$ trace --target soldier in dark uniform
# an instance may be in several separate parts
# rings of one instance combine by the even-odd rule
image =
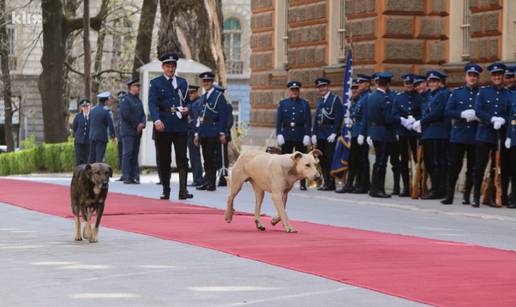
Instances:
[[[400,162],[400,172],[403,185],[403,191],[398,195],[401,197],[406,197],[410,196],[410,186],[409,165],[412,158],[415,160],[417,159],[417,153],[418,133],[406,127],[400,126],[398,130],[399,139],[398,144],[401,161]],[[421,119],[421,106],[423,98],[414,88],[414,83],[415,75],[410,73],[401,76],[403,81],[405,90],[397,94],[394,99],[394,106],[393,112],[407,119],[411,118],[417,120]],[[409,156],[409,148],[412,155],[412,157]]]
[[[206,174],[206,181],[196,189],[201,190],[216,191],[217,152],[221,145],[227,143],[226,135],[227,123],[226,125],[227,115],[227,102],[222,92],[215,89],[214,84],[215,75],[211,72],[206,72],[199,75],[202,80],[205,92],[202,96],[200,102],[202,107],[201,112],[196,124],[196,130],[194,140],[196,146],[201,145],[204,162],[204,167]]]
[[[287,85],[289,92],[289,98],[286,98],[280,101],[278,106],[276,118],[276,132],[278,143],[281,147],[283,154],[291,153],[295,150],[304,153],[307,151],[307,147],[310,143],[311,117],[309,103],[300,96],[301,83],[297,81],[290,81]],[[306,181],[302,180],[300,183],[300,190],[306,190]]]
[[[128,93],[125,91],[119,91],[117,94],[117,102],[115,111],[113,114],[113,118],[115,130],[115,135],[118,141],[117,143],[118,151],[118,160],[120,168],[121,170],[122,168],[122,161],[123,145],[122,138],[120,134],[121,127],[120,106],[121,99]],[[115,181],[124,181],[123,174],[122,174],[120,178]]]
[[[516,163],[513,162],[516,161],[516,92],[513,91],[510,97],[511,99],[509,103],[510,107],[510,112],[508,118],[509,120],[508,125],[505,142],[505,148],[509,151],[510,167],[510,176],[512,180],[513,190],[516,177]],[[516,208],[516,201],[512,198],[507,206],[507,207],[512,209]]]
[[[510,90],[510,91],[514,91],[516,88],[516,80],[515,75],[516,65],[512,65],[514,66],[510,66],[506,67],[506,69],[504,77],[504,81],[506,88]]]
[[[474,108],[476,117],[480,120],[477,130],[476,137],[474,196],[474,202],[473,207],[480,207],[480,192],[486,166],[490,156],[492,158],[496,150],[500,150],[500,167],[502,183],[502,205],[508,206],[507,192],[509,183],[509,163],[508,150],[499,143],[505,139],[506,133],[507,121],[509,117],[511,108],[510,103],[510,92],[503,85],[503,79],[506,66],[502,63],[493,63],[487,68],[491,75],[491,81],[492,85],[480,88],[475,100]]]
[[[123,139],[119,140],[123,143],[122,167],[121,167],[124,180],[124,184],[139,184],[139,170],[138,157],[142,132],[145,127],[146,121],[146,117],[144,112],[143,105],[139,97],[140,89],[140,84],[139,79],[135,79],[128,82],[128,93],[120,100],[120,115],[121,121],[120,134]]]
[[[226,108],[226,128],[225,133],[227,142],[221,145],[221,148],[217,152],[217,168],[220,173],[220,177],[219,179],[218,186],[227,186],[227,182],[225,177],[228,176],[227,169],[229,167],[228,146],[231,141],[231,130],[233,126],[234,122],[233,117],[233,108],[231,103],[227,103]],[[215,89],[223,93],[225,92],[225,88],[219,85],[214,85]],[[222,149],[224,153],[224,165],[222,162]],[[226,169],[227,170],[223,170],[223,165]]]
[[[447,92],[441,88],[441,81],[444,75],[438,71],[432,70],[427,72],[426,78],[430,89],[428,100],[422,109],[422,118],[414,123],[413,129],[418,132],[422,132],[421,136],[421,140],[425,149],[424,154],[424,162],[430,176],[431,182],[431,192],[421,197],[423,199],[439,199],[444,197],[446,188],[445,183],[447,175],[446,173],[447,163],[447,146],[449,135],[448,121],[445,116],[444,111],[448,98]]]
[[[357,139],[360,134],[362,123],[362,117],[365,101],[370,93],[370,85],[371,77],[363,74],[358,74],[356,80],[358,87],[358,93],[356,97],[352,99],[351,105],[349,111],[349,115],[352,122],[351,127],[351,143],[349,159],[349,170],[345,186],[341,189],[336,191],[338,193],[347,193],[351,192],[360,193],[367,193],[370,184],[369,175],[369,162],[368,153],[369,149],[367,144],[364,144],[362,139],[362,144],[357,143]]]
[[[201,155],[199,147],[194,145],[194,139],[196,124],[201,112],[201,102],[198,93],[199,86],[189,85],[188,94],[189,101],[188,106],[189,110],[188,119],[189,122],[188,127],[188,145],[189,157],[193,178],[192,186],[199,186],[203,184],[203,171],[201,159]]]
[[[466,205],[470,204],[470,193],[473,185],[475,158],[475,136],[477,129],[477,120],[474,108],[474,101],[478,92],[479,80],[479,75],[483,70],[478,64],[468,64],[464,66],[465,74],[465,85],[455,89],[452,91],[445,108],[445,116],[452,120],[452,125],[450,139],[451,167],[448,170],[446,194],[446,198],[440,202],[444,205],[449,205],[453,203],[456,182],[462,168],[464,156],[466,153],[467,163],[467,167],[463,199],[462,203]]]
[[[344,115],[346,111],[341,99],[339,96],[331,92],[329,88],[330,80],[323,78],[319,78],[314,81],[321,96],[316,103],[316,110],[312,133],[312,143],[320,149],[323,154],[320,161],[320,164],[324,180],[324,185],[317,190],[330,191],[335,191],[335,184],[334,179],[330,174],[335,148],[335,142],[341,131]]]
[[[113,120],[112,113],[108,106],[111,102],[112,97],[110,92],[103,92],[97,95],[98,103],[91,111],[89,117],[90,128],[89,135],[90,146],[89,163],[104,162],[106,149],[108,140],[108,133],[114,143],[116,141]]]
[[[160,175],[163,188],[163,192],[159,199],[170,199],[170,193],[171,161],[172,143],[174,146],[175,157],[179,175],[179,199],[188,199],[194,196],[187,191],[187,180],[188,164],[187,155],[188,109],[186,99],[188,88],[188,84],[186,79],[176,76],[175,73],[177,66],[178,56],[174,53],[168,53],[161,56],[159,59],[162,63],[163,74],[151,80],[149,90],[149,99],[148,103],[150,116],[154,123],[155,133],[155,140],[159,153],[159,160]]]
[[[389,154],[389,146],[393,146],[396,138],[394,128],[400,124],[409,127],[413,121],[394,115],[392,104],[392,99],[389,93],[389,87],[392,73],[388,72],[382,72],[378,74],[378,79],[376,82],[377,88],[367,99],[364,115],[364,123],[367,123],[367,128],[362,129],[363,135],[367,135],[373,143],[375,149],[376,157],[375,163],[373,169],[371,188],[368,194],[372,197],[386,198],[392,196],[385,193],[385,180],[387,161]]]
[[[74,138],[74,146],[76,157],[76,165],[88,163],[89,147],[89,125],[90,99],[82,99],[79,103],[80,112],[75,115],[72,126]]]

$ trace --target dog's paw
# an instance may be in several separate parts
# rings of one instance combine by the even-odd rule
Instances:
[[[99,242],[95,239],[89,239],[89,243],[96,243]]]
[[[274,226],[280,222],[281,220],[281,218],[279,217],[274,217],[273,219],[272,217],[271,224],[273,226]]]
[[[297,230],[291,227],[286,227],[285,229],[287,233],[297,233]]]
[[[75,237],[74,240],[77,241],[82,241],[83,240],[82,237]]]
[[[232,222],[233,212],[234,211],[226,210],[225,215],[225,220],[227,223],[231,223]]]
[[[255,219],[255,224],[257,229],[261,231],[265,231],[266,229],[262,223],[260,221],[256,220]]]

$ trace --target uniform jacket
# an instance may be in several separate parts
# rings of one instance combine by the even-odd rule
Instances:
[[[312,134],[317,136],[318,139],[327,139],[332,133],[339,135],[341,131],[341,128],[345,111],[345,107],[342,103],[340,97],[335,94],[331,92],[330,93],[325,101],[323,96],[319,98],[316,103],[316,109],[314,122]]]
[[[100,103],[91,109],[89,116],[90,129],[89,134],[89,141],[108,142],[108,133],[111,138],[115,137],[114,125],[111,110],[103,104]]]
[[[287,98],[280,101],[277,111],[276,122],[276,135],[283,134],[285,141],[302,142],[304,135],[310,135],[311,127],[311,117],[309,103],[305,100],[301,98],[295,100],[291,98]]]
[[[138,135],[136,128],[140,123],[146,125],[146,118],[142,103],[138,96],[133,95],[129,93],[121,99],[120,106],[120,115],[121,121],[120,136],[134,136]]]
[[[500,133],[494,129],[490,119],[494,116],[501,117],[506,120],[506,124],[499,130],[503,135],[509,118],[511,105],[509,101],[511,97],[510,93],[505,87],[498,88],[491,86],[484,86],[486,87],[481,87],[477,94],[475,101],[474,108],[476,112],[476,116],[480,119],[477,130],[476,137],[476,141],[485,143],[496,144]]]
[[[366,134],[374,141],[389,142],[395,142],[395,129],[400,123],[400,118],[395,116],[393,112],[393,104],[390,93],[386,93],[379,89],[377,89],[368,97],[364,114],[364,119],[367,124]]]
[[[394,99],[394,103],[393,110],[395,116],[407,118],[411,116],[417,120],[421,120],[421,106],[423,102],[423,98],[417,91],[413,90],[414,91],[405,91],[397,93]],[[418,133],[412,130],[408,130],[404,127],[400,126],[398,130],[399,135],[410,136],[414,136]]]
[[[364,109],[367,99],[371,92],[368,90],[363,92],[357,97],[357,101],[350,107],[350,117],[353,122],[351,130],[351,137],[357,137],[361,133],[363,125],[364,127],[363,116]]]
[[[422,134],[421,139],[449,139],[449,128],[444,110],[447,103],[447,93],[441,89],[438,89],[429,93],[428,100],[425,106],[422,110],[421,126],[422,130]]]
[[[450,143],[468,144],[476,144],[475,139],[477,128],[477,122],[473,121],[467,122],[465,118],[461,118],[461,112],[469,109],[473,109],[476,96],[478,92],[478,88],[470,88],[466,86],[463,86],[452,90],[445,108],[445,116],[451,120],[451,124]]]
[[[213,90],[207,98],[207,93],[201,96],[200,104],[201,108],[200,115],[198,120],[196,132],[202,137],[218,137],[220,133],[225,133],[227,126],[226,119],[227,121],[227,102],[222,92],[215,90]]]
[[[89,125],[88,121],[89,121],[84,114],[85,113],[79,112],[81,113],[77,113],[73,121],[72,127],[73,131],[74,139],[74,143],[81,144],[89,144]]]
[[[153,122],[161,120],[165,127],[165,132],[186,132],[188,128],[188,119],[185,115],[181,119],[176,115],[175,107],[186,106],[185,98],[187,94],[188,84],[186,79],[176,76],[177,87],[175,89],[172,84],[172,78],[168,79],[163,75],[162,75],[151,80],[149,90],[149,99],[148,103],[150,116]]]

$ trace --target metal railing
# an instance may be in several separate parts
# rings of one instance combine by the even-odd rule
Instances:
[[[244,68],[244,62],[240,60],[226,60],[225,63],[226,68],[226,72],[229,74],[234,74],[236,75],[243,74]]]

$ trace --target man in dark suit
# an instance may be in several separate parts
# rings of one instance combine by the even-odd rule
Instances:
[[[123,145],[122,138],[120,133],[121,127],[120,107],[120,103],[122,99],[127,93],[126,91],[119,91],[117,94],[117,103],[115,108],[115,112],[113,112],[113,116],[115,131],[115,135],[117,139],[121,141],[117,142],[118,151],[118,160],[120,168],[122,168],[122,161]],[[121,175],[121,177],[116,181],[124,181],[123,175]]]
[[[90,108],[90,99],[82,99],[79,103],[80,112],[75,116],[72,126],[74,138],[74,147],[76,155],[76,165],[88,163],[89,147],[89,124],[88,124]]]
[[[139,184],[139,173],[138,156],[142,131],[145,127],[146,119],[142,103],[139,97],[140,89],[140,84],[139,79],[135,79],[128,82],[128,93],[120,100],[120,115],[121,121],[120,134],[122,138],[123,147],[122,162],[122,175],[125,184]]]
[[[174,144],[174,148],[177,166],[179,173],[179,199],[186,199],[193,198],[192,194],[188,193],[186,186],[188,168],[187,151],[188,115],[189,110],[187,104],[186,97],[188,89],[188,82],[183,78],[176,76],[175,73],[177,66],[178,56],[174,53],[168,53],[163,55],[159,58],[162,63],[163,74],[155,78],[150,82],[148,106],[151,118],[154,123],[155,133],[155,140],[159,153],[159,160],[160,175],[163,188],[163,192],[159,199],[170,199],[171,156],[172,144]]]
[[[97,95],[98,100],[98,104],[91,110],[89,118],[90,127],[89,136],[90,146],[89,163],[104,162],[106,149],[108,140],[108,132],[113,142],[116,142],[112,113],[108,106],[111,102],[112,97],[110,92],[103,92]]]
[[[228,147],[230,141],[231,143],[231,131],[233,124],[233,108],[231,103],[227,103],[226,108],[226,131],[225,129],[227,143],[221,145],[221,148],[217,152],[217,165],[218,171],[220,175],[218,186],[227,186],[227,182],[225,177],[229,175],[227,171],[229,166]],[[225,88],[219,85],[214,85],[215,89],[223,93],[225,92]],[[222,159],[222,150],[224,155],[224,159]],[[222,168],[225,167],[225,169]]]

